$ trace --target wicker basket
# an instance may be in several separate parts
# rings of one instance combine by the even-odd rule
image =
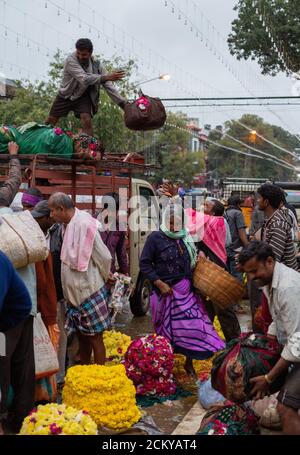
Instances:
[[[214,263],[202,257],[200,257],[195,268],[193,278],[194,285],[203,295],[207,296],[210,300],[221,308],[224,309],[233,304],[235,304],[243,297],[244,291],[244,287],[234,278],[227,272],[225,270]]]

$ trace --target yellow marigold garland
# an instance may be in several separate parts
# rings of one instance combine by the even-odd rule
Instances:
[[[126,352],[131,342],[131,337],[127,335],[120,332],[114,331],[105,331],[103,334],[103,339],[106,351],[106,357],[109,361],[113,361],[115,363],[119,363],[123,359]]]
[[[50,404],[40,405],[29,414],[24,420],[19,434],[22,435],[97,435],[97,426],[86,410],[80,411],[69,406],[52,403]]]
[[[140,419],[141,414],[136,404],[136,390],[131,380],[127,378],[124,365],[101,366],[99,365],[87,365],[85,366],[74,366],[68,370],[65,380],[65,385],[63,391],[63,402],[74,407],[86,409],[99,427],[104,427],[117,430],[130,428],[134,424]]]

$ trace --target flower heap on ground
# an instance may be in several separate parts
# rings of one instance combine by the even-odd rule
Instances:
[[[99,427],[103,427],[116,430],[127,429],[140,420],[141,414],[136,404],[135,392],[135,388],[131,380],[127,378],[125,369],[123,365],[102,366],[98,365],[90,365],[82,366],[80,365],[69,368],[66,377],[63,392],[63,402],[74,407],[86,409]]]
[[[152,334],[132,341],[125,355],[125,364],[127,375],[132,380],[136,387],[136,391],[137,395],[145,395],[168,396],[174,394],[176,390],[176,386],[173,375],[174,360],[174,356],[172,348],[170,344],[164,337]]]
[[[193,360],[193,365],[197,375],[200,380],[203,381],[207,380],[209,377],[211,372],[213,359],[214,357],[209,358],[211,359],[203,360]],[[175,354],[174,359],[174,368],[173,372],[177,379],[184,378],[187,376],[184,366],[186,359],[184,355],[179,354]],[[214,327],[220,337],[225,341],[225,338],[218,319],[219,318],[215,317],[214,322]]]
[[[106,358],[108,362],[116,363],[120,363],[123,358],[131,342],[131,337],[120,332],[112,331],[105,331],[103,334],[103,339],[106,351]]]
[[[51,404],[41,405],[31,411],[30,415],[25,418],[20,431],[20,435],[97,435],[97,426],[86,410],[80,411],[69,406],[52,403]]]

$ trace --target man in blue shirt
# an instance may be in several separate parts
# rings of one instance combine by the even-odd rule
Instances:
[[[0,251],[0,268],[1,272],[0,281],[0,331],[4,333],[6,345],[5,347],[6,355],[0,358],[0,382],[1,392],[0,415],[0,434],[2,424],[7,418],[7,403],[9,386],[11,385],[13,390],[14,396],[8,423],[11,432],[18,432],[23,420],[29,413],[33,406],[34,402],[35,373],[33,343],[33,330],[32,317],[30,316],[31,306],[31,300],[29,294],[25,285],[15,270],[12,264],[5,254]]]

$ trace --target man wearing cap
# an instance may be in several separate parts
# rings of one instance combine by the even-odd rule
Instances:
[[[52,257],[51,260],[52,265],[49,272],[51,280],[53,279],[55,284],[56,296],[57,303],[56,307],[57,315],[57,322],[59,330],[58,356],[59,364],[59,371],[57,375],[57,382],[59,386],[64,383],[66,355],[67,349],[67,336],[64,328],[66,305],[63,294],[61,279],[61,263],[60,256],[62,244],[62,225],[54,222],[50,215],[50,210],[48,205],[48,201],[44,200],[37,204],[31,213],[40,226],[44,233],[48,242],[48,246]],[[46,264],[37,265],[37,273],[41,281],[43,281],[45,277],[48,281],[48,277],[44,273]],[[38,281],[38,291],[40,286]],[[48,265],[50,260],[48,257]]]
[[[92,57],[93,47],[91,40],[82,38],[76,42],[76,51],[66,58],[64,65],[63,79],[57,96],[52,106],[48,117],[45,123],[54,125],[58,122],[59,118],[67,116],[70,111],[73,111],[76,117],[80,118],[83,130],[88,136],[93,136],[92,117],[96,114],[98,109],[100,85],[102,85],[114,103],[123,109],[125,105],[126,101],[119,93],[111,82],[122,80],[126,74],[122,71],[115,71],[111,73],[107,73],[102,65]]]

